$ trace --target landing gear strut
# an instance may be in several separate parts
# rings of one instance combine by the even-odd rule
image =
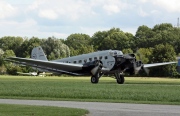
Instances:
[[[99,78],[104,75],[103,74],[103,73],[98,72],[97,74],[92,76],[91,79],[91,83],[96,84],[99,82]]]
[[[118,84],[123,84],[125,80],[124,77],[125,76],[117,72],[116,74],[115,72],[115,77]]]

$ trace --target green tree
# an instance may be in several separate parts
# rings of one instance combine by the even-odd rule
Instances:
[[[180,54],[180,37],[175,43],[174,47],[176,52],[176,54]]]
[[[126,32],[125,34],[128,38],[130,40],[129,42],[130,50],[131,48],[134,52],[137,48],[137,47],[135,43],[135,36],[133,34]]]
[[[175,33],[175,28],[170,24],[159,24],[161,25],[156,25],[152,30],[156,33],[154,37],[153,42],[154,45],[161,44],[165,44],[167,43],[175,47],[176,50],[177,48],[177,46],[175,46],[177,41],[178,41],[178,37],[176,31]]]
[[[25,39],[21,46],[20,47],[18,54],[15,54],[19,57],[26,57],[30,58],[31,52],[34,47],[40,46],[42,42],[41,39],[40,39],[36,37],[33,37],[29,39]]]
[[[92,36],[92,40],[91,42],[94,46],[96,50],[100,50],[113,49],[120,49],[118,50],[126,49],[130,48],[133,42],[133,36],[131,34],[127,33],[125,33],[118,28],[113,28],[107,31],[104,31],[100,32],[102,31],[97,32]]]
[[[0,39],[0,49],[1,47],[4,51],[7,50],[14,50],[12,51],[16,54],[18,54],[20,47],[23,42],[23,38],[21,37],[6,36],[1,38]]]
[[[4,52],[0,47],[0,66],[4,65],[3,64],[3,56]]]
[[[117,47],[117,41],[113,39],[112,40],[110,36],[109,36],[105,38],[104,38],[102,42],[101,41],[102,44],[101,49],[103,50],[112,49],[116,49]]]
[[[7,70],[7,73],[10,74],[15,75],[18,69],[19,71],[20,67],[11,62],[5,62],[4,64]],[[3,59],[6,59],[4,58],[15,56],[15,52],[14,54],[13,50],[6,50],[3,55]]]
[[[92,36],[91,41],[91,45],[93,45],[94,50],[103,50],[103,48],[100,48],[103,46],[102,42],[104,39],[105,38],[106,38],[108,34],[107,31],[99,31],[97,32]]]
[[[116,41],[117,47],[113,49],[124,50],[122,49],[127,49],[131,47],[130,45],[131,45],[132,40],[126,36],[126,34],[122,31],[118,31],[120,32],[115,32],[108,36],[110,37],[110,38]]]
[[[115,47],[117,45],[113,45],[115,40],[111,40],[113,39],[109,36],[112,35],[114,33],[122,31],[118,28],[111,28],[110,30],[106,31],[99,31],[94,34],[91,39],[91,43],[94,47],[95,50],[103,50],[110,49],[108,48],[113,49],[115,48],[109,48],[111,47]],[[113,43],[106,43],[107,40],[107,42],[111,42]],[[105,43],[106,45],[104,45]],[[108,45],[106,44],[110,44]]]
[[[4,64],[4,60],[3,56],[4,52],[0,47],[0,74],[1,74],[5,73],[6,69],[3,64]]]
[[[152,30],[155,32],[169,31],[173,30],[174,26],[173,28],[172,24],[168,23],[161,23],[163,24],[158,24],[154,26]]]
[[[67,57],[70,55],[70,51],[68,46],[61,42],[61,40],[54,37],[49,37],[48,39],[42,40],[42,44],[41,45],[43,49],[46,54],[48,59],[51,60],[62,58]]]
[[[123,54],[126,54],[133,53],[133,50],[129,48],[128,49],[124,49],[122,50]]]
[[[152,29],[144,25],[143,26],[139,26],[139,28],[137,30],[134,41],[136,47],[141,48],[147,48],[155,46],[154,45],[152,42],[153,38],[155,34],[152,30]]]
[[[177,55],[180,51],[180,49],[179,45],[180,47],[179,41],[180,43],[180,29],[172,26],[172,24],[168,23],[161,23],[163,24],[158,24],[153,27],[152,29],[144,25],[143,26],[139,26],[139,27],[136,33],[134,41],[134,45],[138,47],[139,48],[145,48],[154,47],[156,45],[161,44],[165,44],[167,43],[173,46],[175,50],[175,51]]]
[[[4,59],[8,57],[16,56],[13,50],[6,50],[3,55],[3,57]]]
[[[152,54],[153,50],[153,48],[141,48],[136,51],[136,56],[137,60],[140,60],[145,64],[152,62],[149,60]]]
[[[89,35],[83,34],[70,34],[72,35],[68,36],[64,43],[68,46],[69,46],[71,54],[71,56],[75,56],[76,55],[88,53],[94,51],[93,48],[93,47],[90,43],[91,38],[90,37]]]

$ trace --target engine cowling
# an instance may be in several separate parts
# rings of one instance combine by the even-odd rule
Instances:
[[[141,69],[143,68],[143,64],[142,61],[136,61],[134,64],[134,73],[137,74],[138,74]]]
[[[99,72],[102,68],[103,66],[101,61],[100,60],[96,60],[94,61],[88,62],[83,65],[83,70],[88,72],[92,74],[92,75],[96,75],[98,71]]]
[[[135,55],[136,54],[124,54],[126,55],[117,56],[116,59],[116,65],[115,69],[117,68],[122,72],[127,73],[131,75],[138,74],[141,69],[143,69],[143,65],[142,61],[137,61]]]

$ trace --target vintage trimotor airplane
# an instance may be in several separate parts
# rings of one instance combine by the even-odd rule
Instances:
[[[123,54],[122,51],[116,50],[109,50],[99,51],[91,53],[85,54],[80,55],[66,58],[49,61],[48,61],[44,52],[43,51],[42,47],[39,46],[34,48],[33,49],[31,53],[31,58],[10,57],[5,60],[13,62],[24,65],[27,65],[37,69],[40,72],[49,72],[61,74],[78,75],[76,76],[83,75],[91,75],[91,83],[97,83],[99,82],[99,78],[104,75],[114,74],[115,78],[116,79],[118,84],[123,84],[125,80],[124,77],[124,73],[127,73],[131,75],[138,74],[138,72],[142,69],[144,69],[148,74],[148,69],[146,68],[152,67],[170,64],[177,63],[175,62],[168,62],[160,63],[148,64],[144,64],[140,61],[137,61],[135,55],[133,54]]]

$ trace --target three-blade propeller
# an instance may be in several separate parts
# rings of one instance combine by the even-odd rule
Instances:
[[[94,63],[95,61],[95,66],[91,71],[92,74],[95,75],[101,70],[103,66],[100,60],[95,60]]]

